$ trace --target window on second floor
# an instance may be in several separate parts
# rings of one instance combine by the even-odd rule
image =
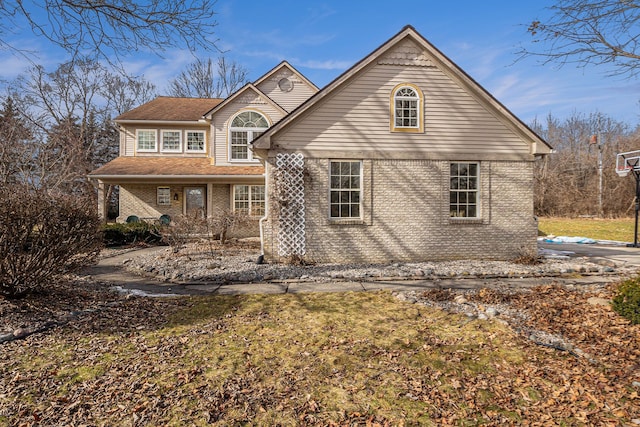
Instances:
[[[205,131],[186,131],[186,152],[205,152]]]
[[[253,156],[249,146],[251,142],[265,131],[269,126],[267,119],[260,113],[253,111],[243,111],[234,117],[230,124],[229,147],[229,161],[253,161]]]
[[[138,129],[136,135],[137,133],[137,151],[146,152],[153,152],[157,151],[157,133],[155,129],[150,130],[148,129]]]
[[[161,133],[161,142],[162,140],[161,149],[162,152],[181,152],[182,150],[181,136],[182,132],[179,130],[162,130]]]
[[[391,97],[390,114],[391,123],[390,124],[391,131],[398,132],[415,132],[413,133],[423,132],[423,125],[424,121],[423,112],[423,102],[421,90],[416,86],[411,84],[405,83],[397,86],[393,89]]]

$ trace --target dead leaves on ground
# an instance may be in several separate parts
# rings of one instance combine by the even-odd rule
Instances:
[[[498,323],[480,321],[399,302],[386,293],[267,296],[161,300],[140,298],[124,299],[109,309],[85,316],[65,327],[0,347],[0,425],[234,425],[238,424],[375,425],[622,425],[640,417],[639,388],[632,383],[640,380],[640,326],[632,326],[606,307],[587,304],[589,296],[611,297],[611,288],[589,292],[557,286],[544,286],[521,292],[503,292],[487,289],[465,297],[482,305],[503,304],[522,312],[520,327],[560,334],[593,360],[538,346]],[[441,290],[435,297],[443,301],[454,294]]]

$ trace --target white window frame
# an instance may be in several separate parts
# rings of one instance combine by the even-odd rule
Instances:
[[[419,87],[410,83],[403,83],[398,85],[392,90],[390,100],[390,130],[393,132],[398,132],[421,133],[424,131],[424,109],[423,94]],[[398,118],[398,111],[406,109],[404,108],[398,108],[396,104],[398,101],[403,102],[415,102],[416,118],[416,125],[395,124]],[[410,89],[416,96],[412,96],[398,95],[404,89]]]
[[[160,151],[164,153],[182,153],[182,131],[174,129],[161,129],[160,132]],[[173,149],[169,148],[165,148],[165,135],[170,133],[178,135],[178,147]]]
[[[259,161],[258,159],[254,159],[252,150],[250,146],[251,142],[261,134],[267,130],[269,126],[266,127],[236,127],[232,126],[233,121],[240,115],[244,113],[251,112],[260,115],[267,123],[269,125],[269,120],[265,114],[255,110],[243,110],[234,115],[229,121],[228,142],[228,158],[229,162],[250,162],[254,163]],[[244,146],[244,144],[234,144],[233,139],[233,133],[235,132],[246,133],[247,140],[246,144],[247,150],[247,158],[233,158],[233,146]]]
[[[329,161],[329,169],[328,173],[329,179],[329,210],[328,215],[330,220],[363,220],[363,160],[334,159]],[[357,203],[350,201],[356,191],[358,194],[358,216],[351,215],[347,216],[342,216],[342,206],[347,204],[351,213],[351,207]],[[357,163],[359,168],[359,173],[356,175],[352,174],[350,169],[349,174],[342,174],[342,163]],[[333,164],[340,163],[340,170],[337,175],[333,173]],[[351,185],[354,177],[358,177],[358,187],[354,189]],[[342,180],[348,177],[349,179],[348,187],[342,187]],[[348,193],[349,201],[345,202],[342,201],[343,193]],[[339,211],[337,216],[333,215],[333,207],[336,205]],[[334,180],[339,179],[340,181],[336,187]]]
[[[158,146],[158,134],[157,129],[136,129],[136,152],[157,152]],[[140,133],[148,133],[153,134],[153,138],[154,148],[140,148]]]
[[[453,219],[468,220],[481,219],[480,205],[480,162],[461,161],[449,162],[449,216]],[[468,175],[460,175],[460,165],[467,165]],[[475,216],[468,215],[469,206],[475,207]],[[457,165],[458,170],[455,175],[451,173],[453,165]],[[476,171],[475,175],[470,175],[471,165],[475,166]],[[475,183],[475,189],[471,186],[472,179]],[[475,201],[469,201],[471,193]],[[456,185],[453,185],[455,179],[457,181]],[[465,214],[461,215],[462,211]]]
[[[157,205],[160,206],[171,206],[171,191],[170,187],[157,187]]]
[[[185,133],[185,144],[184,142],[185,152],[203,153],[206,152],[207,143],[206,136],[206,131],[202,130],[186,130]],[[202,135],[203,146],[202,149],[195,150],[189,148],[189,135],[190,133],[194,134],[198,134]]]
[[[243,211],[250,217],[260,217],[264,216],[266,206],[265,187],[264,185],[241,184],[235,184],[232,189],[232,204],[234,212]],[[247,200],[241,199],[243,200],[236,199],[236,189],[247,187]],[[246,203],[247,207],[241,209],[236,206],[238,202]],[[263,199],[256,199],[253,197],[257,194],[261,194]],[[256,206],[260,207],[256,212]]]

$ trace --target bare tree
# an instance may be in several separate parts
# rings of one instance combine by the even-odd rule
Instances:
[[[30,133],[29,144],[21,144],[19,139],[5,139],[13,153],[19,152],[24,161],[19,162],[21,181],[35,188],[55,189],[72,194],[93,194],[92,184],[85,178],[87,173],[117,156],[119,146],[117,130],[111,121],[112,117],[128,106],[126,99],[143,102],[154,93],[154,86],[141,79],[136,79],[113,74],[95,60],[84,59],[62,64],[52,72],[48,72],[42,67],[36,66],[14,83],[14,93],[11,98],[12,108],[18,111],[20,120]]]
[[[169,92],[170,96],[181,97],[217,98],[226,97],[238,89],[247,82],[248,71],[240,65],[233,61],[227,61],[224,56],[220,56],[215,64],[211,58],[204,60],[199,59],[188,65],[186,69],[170,82]]]
[[[528,26],[528,32],[532,35],[535,46],[542,46],[541,50],[522,48],[519,53],[522,57],[533,56],[542,58],[544,63],[556,63],[560,65],[575,63],[581,66],[611,64],[614,70],[611,74],[623,75],[629,77],[635,77],[640,71],[640,5],[637,1],[625,0],[561,0],[549,8],[553,15],[545,22],[536,19]]]
[[[116,116],[128,111],[137,106],[150,101],[156,97],[157,93],[155,85],[141,77],[134,77],[118,75],[114,74],[106,77],[103,88],[104,88],[103,95],[108,101],[107,110]]]
[[[25,21],[31,28],[35,35],[43,37],[65,50],[74,57],[91,54],[95,58],[109,60],[113,58],[119,59],[122,54],[144,49],[154,52],[162,52],[171,47],[185,47],[193,52],[198,48],[209,50],[216,47],[216,40],[212,39],[216,23],[213,19],[215,0],[185,0],[181,1],[163,0],[140,1],[134,0],[44,0],[40,2],[26,2],[19,0],[2,0],[0,4],[0,46],[20,51],[19,47],[11,44],[4,35],[9,34]]]
[[[598,155],[601,148],[603,157],[603,211],[606,216],[621,216],[628,215],[628,201],[632,199],[634,189],[630,180],[621,180],[614,171],[615,157],[617,152],[629,150],[636,133],[630,133],[627,125],[599,113],[587,115],[575,113],[562,122],[551,116],[547,117],[546,123],[535,123],[531,126],[554,147],[555,153],[537,162],[535,166],[535,210],[538,215],[564,216],[595,215],[600,213],[598,200],[599,188]],[[600,134],[602,146],[590,142],[594,134]]]

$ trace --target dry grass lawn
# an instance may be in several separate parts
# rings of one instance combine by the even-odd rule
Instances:
[[[556,325],[565,316],[574,320],[575,334],[598,329],[604,336],[576,338],[598,360],[594,362],[534,344],[499,321],[479,320],[397,300],[389,292],[222,296],[146,301],[135,298],[124,301],[117,309],[89,315],[62,328],[0,346],[0,425],[99,425],[109,426],[168,425],[292,425],[624,425],[640,414],[639,390],[632,383],[638,370],[640,328],[631,327],[606,308],[585,305],[586,294],[571,298],[559,294],[555,306],[551,291],[539,301],[538,317],[544,314]],[[617,344],[624,353],[611,359]],[[528,297],[522,301],[529,307],[536,299]],[[602,318],[602,325],[593,323],[593,318]]]
[[[633,242],[634,238],[634,218],[598,219],[600,218],[567,218],[539,217],[539,229],[542,234],[547,235],[552,234],[556,236],[573,236],[586,237],[598,240],[611,240],[625,242]]]

